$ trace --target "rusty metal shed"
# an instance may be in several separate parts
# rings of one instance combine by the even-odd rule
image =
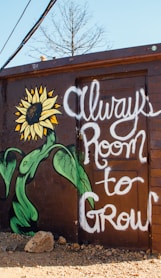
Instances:
[[[121,247],[133,249],[150,249],[157,252],[161,252],[161,44],[130,48],[96,53],[35,63],[3,70],[0,75],[0,213],[0,230],[26,234],[33,234],[39,230],[51,231],[55,236],[62,235],[72,242],[100,244],[110,247]]]

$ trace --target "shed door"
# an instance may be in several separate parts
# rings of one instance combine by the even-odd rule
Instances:
[[[80,199],[79,211],[80,223],[79,239],[83,242],[92,242],[106,246],[123,247],[147,248],[149,245],[149,217],[147,212],[149,195],[148,188],[147,146],[147,112],[149,109],[149,103],[146,96],[145,75],[143,74],[130,73],[127,75],[119,74],[111,76],[100,76],[89,78],[83,78],[78,80],[78,86],[82,91],[78,104],[78,108],[81,118],[78,124],[80,132],[79,140],[80,158],[88,175],[92,188],[92,192],[88,194],[84,194]],[[88,201],[90,197],[94,199],[94,209],[90,206]]]

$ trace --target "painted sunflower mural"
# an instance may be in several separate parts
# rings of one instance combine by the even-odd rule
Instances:
[[[32,88],[30,92],[26,87],[26,93],[27,95],[24,101],[22,98],[20,104],[16,107],[18,111],[16,114],[19,118],[15,121],[18,123],[15,130],[20,132],[21,136],[20,140],[21,139],[28,140],[32,139],[33,140],[37,140],[37,137],[43,138],[43,135],[47,136],[47,129],[55,130],[54,129],[55,125],[59,123],[58,122],[56,116],[56,115],[62,113],[57,109],[61,106],[60,105],[56,103],[57,97],[59,96],[53,96],[53,90],[47,93],[46,88],[41,86],[39,90],[36,86],[35,90],[33,89]]]
[[[17,166],[17,159],[15,153],[17,153],[22,157],[17,171],[18,173],[15,186],[15,195],[12,202],[12,215],[10,219],[10,226],[13,232],[29,235],[33,235],[38,229],[38,225],[39,213],[34,205],[28,198],[26,194],[26,186],[33,181],[40,163],[45,163],[45,160],[51,155],[53,155],[52,160],[52,165],[55,172],[71,182],[71,183],[76,189],[80,195],[92,191],[91,185],[87,175],[84,169],[78,160],[75,145],[66,146],[56,142],[56,135],[55,128],[58,123],[58,116],[62,114],[60,110],[61,106],[57,103],[58,95],[54,95],[54,90],[47,92],[46,87],[40,86],[40,88],[36,87],[30,90],[25,89],[26,93],[25,99],[21,99],[19,104],[16,108],[16,124],[15,131],[20,133],[20,140],[25,140],[23,141],[42,139],[45,135],[46,140],[43,144],[27,154],[23,151],[17,148],[11,147],[0,153],[0,174],[4,181],[6,188],[6,200],[9,194],[11,182],[14,173]],[[92,198],[89,198],[88,201],[90,206],[94,209],[94,202]]]

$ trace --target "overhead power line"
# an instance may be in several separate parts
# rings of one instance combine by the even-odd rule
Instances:
[[[0,51],[0,55],[2,53],[8,42],[14,32],[16,28],[23,16],[25,12],[31,1],[31,0],[27,3],[27,4],[22,13],[14,27],[6,41],[3,46],[1,50]]]
[[[43,13],[34,25],[27,34],[22,41],[18,47],[15,51],[4,64],[0,69],[0,72],[5,68],[8,63],[9,65],[9,63],[17,54],[27,42],[38,28],[50,10],[56,2],[58,0],[51,0]]]

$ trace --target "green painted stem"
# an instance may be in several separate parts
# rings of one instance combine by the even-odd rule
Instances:
[[[26,195],[26,191],[25,190],[26,186],[26,182],[27,176],[23,177],[18,176],[16,183],[16,193],[17,201],[14,201],[13,203],[13,207],[15,214],[15,215],[12,219],[11,217],[10,223],[12,230],[16,233],[23,233],[27,235],[33,235],[34,233],[34,231],[32,231],[31,222],[37,222],[38,220],[38,213],[36,209],[29,200]],[[28,231],[28,227],[30,231],[25,232],[24,226]]]

